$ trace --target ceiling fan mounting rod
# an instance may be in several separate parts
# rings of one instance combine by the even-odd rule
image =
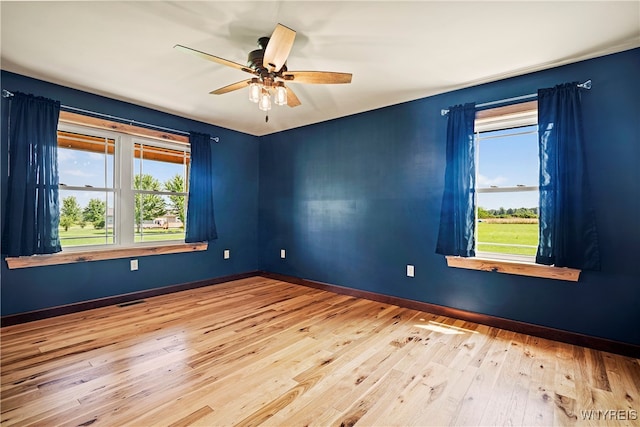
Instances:
[[[270,39],[270,38],[265,36],[259,38],[257,43],[258,47],[262,50],[265,50]]]

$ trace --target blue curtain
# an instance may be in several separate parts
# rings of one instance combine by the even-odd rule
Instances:
[[[215,222],[213,196],[213,172],[211,142],[210,135],[190,131],[191,165],[189,184],[186,231],[185,243],[208,241],[217,239],[217,232]]]
[[[443,255],[453,255],[467,257],[475,256],[475,149],[474,136],[475,104],[470,103],[449,108],[447,131],[445,185],[442,202],[439,231],[436,252]]]
[[[59,221],[58,174],[57,151],[57,129],[60,107],[60,102],[17,92],[10,101],[9,126],[9,154],[8,181],[5,218],[2,240],[2,253],[11,256],[25,256],[37,254],[49,254],[61,251],[58,231]]]
[[[590,270],[600,270],[600,258],[594,210],[590,201],[590,193],[584,152],[580,91],[576,82],[538,91],[538,110],[540,178],[539,244],[535,262],[542,264]]]

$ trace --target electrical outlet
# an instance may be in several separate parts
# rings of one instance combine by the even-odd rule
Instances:
[[[407,265],[406,269],[406,273],[408,277],[414,277],[415,272],[414,270],[414,266],[412,265]]]
[[[223,258],[225,259],[229,259],[230,257],[230,250],[226,249],[225,251],[224,249]]]
[[[285,249],[281,249],[280,252],[280,257],[283,259],[287,258],[286,257],[286,253]]]
[[[138,269],[138,261],[137,259],[134,259],[130,260],[130,270],[133,271],[137,271]]]

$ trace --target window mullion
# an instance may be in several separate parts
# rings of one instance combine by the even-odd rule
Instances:
[[[134,150],[132,139],[130,135],[121,135],[118,147],[118,178],[119,187],[116,205],[118,212],[117,230],[118,244],[123,245],[131,245],[134,243],[135,215],[135,211],[134,207],[135,201],[134,193],[132,187],[133,178]]]
[[[476,193],[511,193],[524,192],[539,191],[539,186],[532,186],[520,185],[522,186],[508,187],[486,187],[478,188]]]

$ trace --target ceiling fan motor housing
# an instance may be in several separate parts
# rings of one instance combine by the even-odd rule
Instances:
[[[257,43],[260,48],[252,51],[248,54],[247,64],[250,68],[259,72],[262,77],[265,73],[269,74],[266,67],[263,65],[263,61],[265,50],[270,39],[269,37],[261,37]],[[278,72],[273,74],[278,75],[288,70],[285,63]]]

